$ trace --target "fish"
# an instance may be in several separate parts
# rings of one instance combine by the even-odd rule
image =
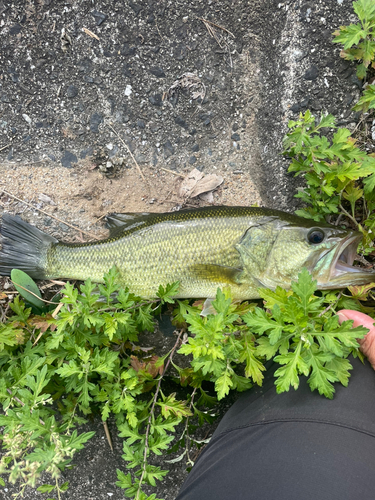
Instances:
[[[62,242],[31,225],[18,216],[3,213],[1,229],[0,275],[9,275],[13,267],[22,270],[35,279],[68,279],[85,280],[89,278],[94,282],[103,282],[103,276],[114,266],[118,269],[120,284],[138,296],[155,299],[159,286],[180,281],[176,298],[215,298],[218,288],[230,287],[233,300],[259,299],[259,288],[288,288],[305,266],[316,281],[318,289],[344,288],[350,285],[365,284],[375,281],[375,271],[353,266],[357,248],[362,237],[359,232],[302,218],[292,214],[267,208],[232,206],[212,206],[166,213],[109,214],[106,221],[111,233],[105,240],[83,243],[70,243]]]

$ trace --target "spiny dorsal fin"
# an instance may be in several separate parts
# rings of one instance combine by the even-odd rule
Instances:
[[[106,215],[105,219],[107,228],[109,228],[111,236],[119,230],[129,229],[136,226],[136,227],[140,226],[146,222],[147,218],[151,214],[144,212],[146,213],[113,213]]]

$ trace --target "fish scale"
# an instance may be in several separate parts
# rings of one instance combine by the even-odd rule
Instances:
[[[185,212],[149,216],[147,223],[141,228],[125,229],[114,238],[109,238],[101,242],[75,245],[57,244],[48,251],[48,263],[46,267],[46,277],[65,276],[83,280],[89,277],[95,281],[101,281],[104,274],[111,266],[116,265],[121,275],[123,283],[136,293],[144,297],[155,296],[159,284],[165,285],[170,282],[181,281],[181,293],[189,297],[202,292],[202,279],[189,270],[198,263],[234,267],[239,266],[240,262],[238,251],[233,246],[239,241],[249,225],[247,216],[236,217],[236,224],[232,223],[234,217],[220,209],[220,213],[211,210],[206,217],[197,218],[194,211],[191,218]],[[225,285],[218,275],[215,281],[204,284],[204,293],[211,297],[216,293],[217,287]],[[220,215],[213,219],[212,214]]]

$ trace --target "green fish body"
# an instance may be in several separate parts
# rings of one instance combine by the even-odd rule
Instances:
[[[357,268],[352,266],[357,246],[361,238],[359,233],[312,221],[279,211],[264,208],[244,207],[206,207],[192,210],[168,213],[136,214],[113,214],[107,217],[111,232],[109,238],[99,241],[80,244],[62,243],[18,218],[5,214],[1,230],[2,238],[2,249],[0,253],[0,274],[9,275],[12,268],[22,269],[35,279],[47,279],[66,278],[84,280],[90,278],[94,281],[101,282],[105,273],[113,266],[117,267],[123,284],[136,294],[146,298],[155,297],[159,285],[180,281],[178,297],[214,297],[218,287],[230,286],[234,298],[240,300],[258,298],[258,287],[274,288],[278,285],[288,289],[303,267],[307,267],[318,283],[319,288],[340,288],[351,284],[368,283],[375,280],[375,272]]]

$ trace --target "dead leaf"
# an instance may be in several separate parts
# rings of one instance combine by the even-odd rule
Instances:
[[[40,316],[36,315],[31,317],[28,321],[28,324],[37,328],[41,330],[41,333],[44,333],[49,327],[51,331],[54,331],[57,327],[51,314],[47,314],[46,316]]]
[[[196,186],[198,182],[205,175],[197,169],[193,169],[185,178],[182,182],[179,189],[179,196],[186,199],[190,197],[192,192]]]
[[[203,102],[206,92],[206,88],[204,84],[196,74],[188,72],[186,72],[176,80],[173,83],[168,90],[163,96],[163,100],[168,98],[172,98],[176,93],[178,99],[178,95],[181,90],[186,89],[192,92],[192,98],[195,99],[201,98]]]
[[[162,375],[164,367],[164,364],[159,367],[155,366],[160,357],[155,355],[145,362],[141,360],[132,354],[131,359],[131,366],[137,371],[144,371],[149,374],[154,378],[158,375]]]
[[[220,176],[215,174],[211,174],[205,175],[197,169],[193,169],[186,177],[182,182],[179,189],[179,196],[185,199],[196,197],[203,194],[214,190],[223,182],[223,178]],[[208,196],[206,201],[213,202],[213,196]]]
[[[62,29],[60,38],[61,42],[61,48],[63,52],[67,52],[68,50],[72,44],[72,39],[68,33],[66,33],[64,26]]]
[[[201,200],[211,204],[215,203],[214,202],[214,200],[212,191],[211,191],[207,193],[203,193],[199,195],[199,197]]]
[[[191,193],[190,197],[195,197],[203,193],[215,190],[223,181],[223,179],[221,176],[214,174],[210,174],[205,176],[197,182]]]
[[[367,296],[370,290],[375,287],[375,283],[369,283],[371,284],[356,286],[349,286],[348,288],[351,293],[353,297],[359,300],[367,300]]]

